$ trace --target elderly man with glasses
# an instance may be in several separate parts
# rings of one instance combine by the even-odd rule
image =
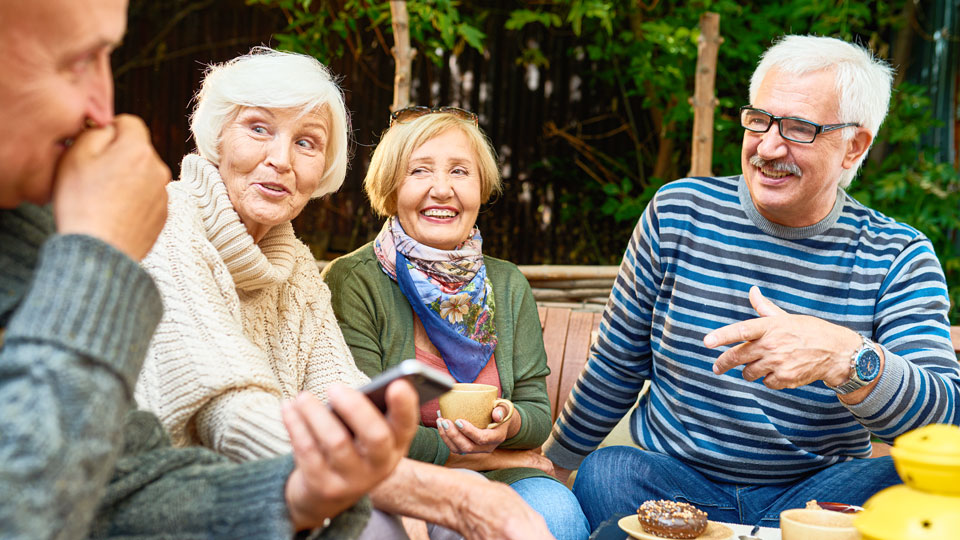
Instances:
[[[890,458],[861,459],[871,456],[871,435],[889,442],[902,433],[930,423],[959,423],[960,370],[949,339],[948,298],[944,276],[929,240],[914,229],[863,206],[845,192],[872,143],[889,105],[892,70],[863,48],[830,38],[790,35],[765,52],[750,82],[750,104],[742,108],[742,175],[717,178],[689,178],[666,184],[649,204],[632,237],[601,323],[599,338],[543,453],[562,469],[580,468],[574,489],[592,526],[614,515],[634,512],[645,500],[666,499],[692,503],[714,520],[776,526],[780,511],[814,499],[860,504],[880,489],[899,482]],[[592,452],[640,396],[630,420],[633,440],[645,450],[620,446]],[[645,381],[650,381],[650,391],[640,395]]]

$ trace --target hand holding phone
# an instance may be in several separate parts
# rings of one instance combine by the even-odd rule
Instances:
[[[404,378],[410,381],[419,394],[419,401],[421,405],[438,397],[452,388],[455,381],[451,376],[428,366],[414,359],[408,359],[376,376],[368,383],[357,389],[368,397],[381,411],[386,412],[385,395],[386,387],[395,380]]]

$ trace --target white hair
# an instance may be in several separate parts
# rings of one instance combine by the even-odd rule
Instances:
[[[835,76],[835,87],[839,100],[837,109],[841,123],[858,123],[875,138],[880,126],[888,112],[894,70],[884,61],[877,58],[867,49],[835,38],[812,36],[789,35],[782,38],[773,46],[764,52],[750,82],[749,96],[752,104],[765,75],[772,69],[796,75],[803,75],[819,71],[832,70]],[[851,182],[867,154],[865,151],[854,167],[841,172],[839,185],[845,189]],[[842,132],[844,140],[852,139],[856,128],[844,128]]]
[[[250,53],[223,63],[208,66],[202,85],[196,96],[196,105],[191,116],[190,127],[200,155],[219,167],[221,137],[224,126],[233,119],[242,107],[260,107],[268,109],[299,108],[304,115],[322,108],[327,111],[330,124],[325,155],[325,170],[318,188],[312,197],[320,197],[337,190],[343,184],[348,164],[349,122],[341,89],[327,68],[313,57],[295,53],[278,51],[265,47],[254,47]]]

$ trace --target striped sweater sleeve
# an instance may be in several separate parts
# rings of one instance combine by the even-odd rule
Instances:
[[[960,424],[960,409],[957,404],[960,393],[960,369],[950,341],[947,315],[949,303],[946,285],[941,268],[929,241],[920,236],[907,245],[892,264],[890,272],[881,284],[876,307],[875,339],[884,348],[885,366],[877,386],[864,401],[848,408],[867,429],[887,442],[908,431],[932,423]]]
[[[658,221],[655,206],[651,203],[634,229],[601,321],[597,342],[592,346],[588,360],[544,446],[544,454],[560,466],[573,469],[602,441],[636,401],[645,380],[650,377],[652,362],[650,341],[653,307],[662,277],[659,252]]]

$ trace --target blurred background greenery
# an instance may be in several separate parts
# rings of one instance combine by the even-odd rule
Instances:
[[[957,149],[960,65],[960,4],[957,0],[909,1],[782,0],[777,2],[714,0],[676,2],[655,0],[407,1],[412,46],[419,52],[414,61],[413,102],[428,105],[456,105],[475,110],[498,151],[505,180],[505,193],[480,214],[486,252],[521,263],[617,264],[636,221],[658,186],[688,174],[694,112],[691,108],[701,13],[719,13],[722,41],[718,58],[712,171],[718,175],[738,174],[741,132],[737,120],[737,107],[746,103],[749,79],[759,55],[777,37],[787,33],[827,35],[865,44],[898,69],[891,111],[864,166],[848,191],[861,202],[924,232],[933,242],[948,279],[954,304],[960,300],[960,178]],[[196,63],[230,58],[259,42],[314,55],[343,76],[357,144],[351,175],[340,193],[310,206],[294,225],[320,258],[330,258],[359,246],[375,235],[381,222],[368,210],[359,185],[378,133],[387,126],[393,74],[391,17],[388,2],[372,0],[248,0],[244,2],[171,0],[168,5],[133,0],[131,23],[144,33],[118,53],[120,63],[129,66],[128,78],[118,84],[118,94],[134,91],[138,69],[156,72],[179,58],[193,61],[193,75],[178,86],[195,86],[200,71]],[[164,157],[175,167],[185,149],[173,144]],[[131,97],[126,108],[137,112],[144,104]],[[161,134],[183,136],[176,126]]]

